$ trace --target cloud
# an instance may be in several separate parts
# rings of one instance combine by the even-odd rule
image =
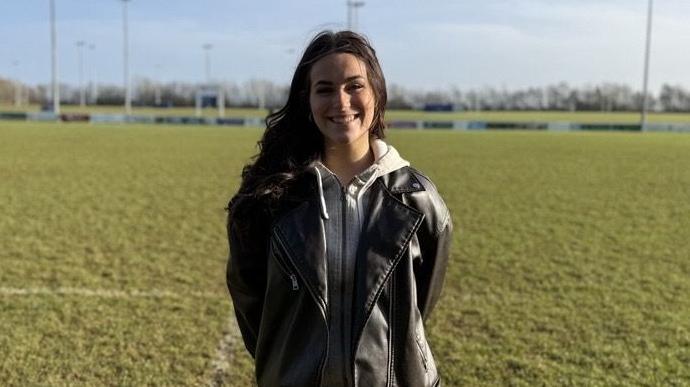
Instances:
[[[554,83],[565,80],[573,84],[608,82],[620,82],[639,88],[643,67],[646,8],[640,5],[634,6],[609,3],[572,3],[520,2],[521,6],[504,10],[511,18],[490,17],[487,22],[423,22],[404,27],[395,40],[387,40],[383,51],[392,57],[404,57],[402,62],[387,61],[394,82],[432,88],[453,84],[463,87],[478,87],[484,85],[521,87]],[[675,79],[681,83],[690,84],[686,70],[690,64],[690,53],[678,47],[688,47],[690,30],[682,15],[671,14],[666,10],[655,16],[651,80],[652,88],[658,89],[661,83]],[[492,1],[493,12],[497,11],[497,3]],[[504,8],[511,2],[500,2]]]

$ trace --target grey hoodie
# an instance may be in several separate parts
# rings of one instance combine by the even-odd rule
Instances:
[[[350,371],[352,362],[352,302],[354,287],[355,260],[360,235],[368,213],[369,189],[379,177],[409,165],[393,147],[378,139],[370,142],[375,160],[371,166],[353,178],[347,186],[343,187],[335,174],[318,161],[313,166],[318,183],[321,207],[321,219],[324,241],[326,246],[328,311],[329,326],[328,351],[322,386],[348,386],[352,384],[352,376]]]

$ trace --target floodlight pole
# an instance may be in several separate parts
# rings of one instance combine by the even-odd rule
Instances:
[[[96,67],[93,60],[90,63],[91,69],[90,73],[91,83],[91,88],[90,95],[92,104],[97,104],[97,96],[98,92],[97,87]],[[89,44],[88,48],[92,54],[90,57],[95,58],[95,48],[96,48],[95,44]]]
[[[219,85],[218,88],[217,102],[218,110],[218,114],[220,118],[224,118],[225,116],[225,88],[223,85]]]
[[[211,90],[211,71],[210,56],[210,52],[213,47],[213,45],[209,43],[202,44],[205,56],[205,86],[201,89]],[[196,114],[199,118],[201,115],[202,101],[198,95],[197,97]],[[219,101],[217,100],[216,102],[219,107]],[[220,106],[219,108],[219,116],[220,114]]]
[[[157,106],[161,106],[162,104],[161,93],[161,88],[160,75],[162,66],[159,64],[157,64],[154,66],[156,70],[157,78],[155,81],[154,98],[154,105]]]
[[[364,1],[356,1],[348,0],[346,4],[348,9],[347,20],[347,24],[348,30],[353,31],[357,30],[357,24],[358,18],[357,9],[365,5]]]
[[[86,43],[85,41],[80,40],[75,43],[78,49],[78,72],[79,74],[78,78],[80,101],[80,106],[83,107],[85,106],[85,90],[83,78],[84,78],[84,66],[83,49]]]
[[[127,2],[131,0],[121,0],[123,5],[123,47],[124,61],[123,66],[124,78],[125,100],[124,106],[126,115],[131,115],[131,85],[129,73],[129,57],[128,34],[128,25]]]
[[[644,61],[643,90],[641,112],[641,123],[640,121],[641,131],[646,131],[647,127],[648,93],[649,64],[650,60],[651,33],[652,31],[652,16],[653,0],[648,0],[647,26],[646,31],[645,59]]]
[[[349,0],[346,2],[347,10],[347,28],[348,30],[352,30],[352,12],[353,8],[350,0]]]
[[[55,9],[55,0],[50,0],[49,7],[49,13],[51,29],[51,84],[53,111],[56,115],[60,113],[60,98],[58,78],[57,67],[57,59],[56,36]]]
[[[213,47],[213,45],[209,43],[207,43],[202,45],[203,50],[204,48],[205,56],[205,80],[207,85],[210,85],[211,80],[210,55],[210,51]]]
[[[17,107],[21,105],[21,98],[22,88],[21,83],[19,79],[19,77],[17,77],[17,79],[13,82],[15,87],[14,104]],[[19,67],[19,63],[21,63],[17,60],[13,60],[12,63],[14,70],[15,76],[17,73],[17,68]]]

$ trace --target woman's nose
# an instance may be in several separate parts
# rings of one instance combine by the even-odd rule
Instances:
[[[335,95],[335,103],[337,107],[341,108],[345,107],[349,107],[350,103],[350,96],[347,92],[346,90],[339,90]]]

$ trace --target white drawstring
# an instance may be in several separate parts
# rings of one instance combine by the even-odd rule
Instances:
[[[368,179],[360,189],[357,194],[356,199],[357,206],[358,210],[358,216],[362,217],[364,212],[363,207],[363,202],[362,197],[367,189],[372,185],[378,176],[379,170],[378,164],[376,165],[374,170]],[[363,222],[360,221],[360,229]]]
[[[329,216],[326,207],[326,205],[324,196],[322,178],[320,172],[317,166],[316,165],[313,167],[317,175],[317,181],[319,193],[321,211],[321,215],[323,219],[329,219]]]

